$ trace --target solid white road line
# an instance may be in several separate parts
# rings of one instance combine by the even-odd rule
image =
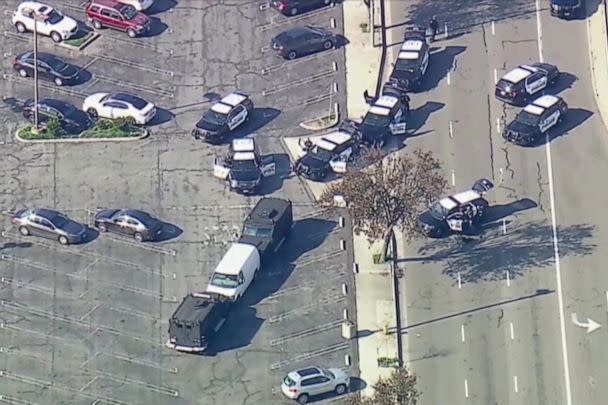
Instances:
[[[457,274],[457,276],[458,288],[461,289],[461,275],[459,271]]]
[[[499,174],[500,178],[499,182],[502,183],[504,179],[504,173],[503,168],[499,168]]]
[[[512,322],[510,322],[510,334],[511,340],[514,340],[514,327]]]
[[[450,72],[449,70],[446,77],[447,81],[447,85],[450,86],[451,82]]]
[[[465,398],[468,398],[469,396],[469,392],[468,383],[467,379],[465,379],[464,382]]]
[[[491,30],[493,37],[495,34],[495,21],[492,21],[491,24]]]
[[[451,174],[452,186],[455,186],[455,170],[452,170]]]
[[[464,324],[462,324],[461,327],[461,340],[464,344],[465,340],[465,333]]]
[[[503,230],[503,235],[506,235],[507,232],[506,227],[506,220],[504,217],[502,221],[503,222],[502,226]]]
[[[450,138],[453,138],[453,122],[451,121],[449,121],[449,134]]]
[[[494,68],[494,83],[497,84],[498,80],[498,73],[496,68]]]
[[[508,270],[506,270],[506,277],[507,285],[509,288],[511,284],[510,279],[510,271]]]
[[[566,405],[572,405],[572,400],[567,343],[566,338],[564,308],[562,287],[561,272],[557,231],[557,226],[555,200],[555,196],[550,145],[548,132],[546,138],[546,147],[547,169],[549,181],[549,191],[551,211],[552,229],[553,246],[555,262],[557,289],[559,311],[560,329],[564,372],[566,396]],[[540,0],[535,0],[537,27],[537,36],[539,59],[539,63],[544,61],[542,41],[542,29],[540,9],[541,10]]]
[[[498,116],[496,119],[496,127],[497,133],[500,133],[501,132],[500,119]]]
[[[606,292],[607,309],[608,312],[608,289]]]
[[[513,378],[514,386],[514,390],[517,394],[518,392],[518,380],[517,376],[515,376]]]

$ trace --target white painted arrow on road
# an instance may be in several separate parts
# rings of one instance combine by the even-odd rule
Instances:
[[[577,326],[582,327],[587,329],[587,333],[589,334],[598,329],[602,326],[598,323],[589,318],[587,318],[587,322],[585,323],[578,321],[578,318],[576,313],[572,313],[571,317],[572,319],[572,323],[576,325]]]

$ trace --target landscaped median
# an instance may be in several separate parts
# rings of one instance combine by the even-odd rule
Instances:
[[[71,134],[65,131],[58,123],[50,122],[43,128],[36,131],[33,130],[33,126],[29,126],[21,128],[15,134],[17,140],[24,143],[73,143],[96,142],[119,142],[140,140],[148,136],[149,133],[147,129],[130,124],[122,120],[111,121],[107,120],[99,120],[88,129],[78,134]]]

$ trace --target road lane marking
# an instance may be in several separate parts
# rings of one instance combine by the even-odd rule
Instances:
[[[452,170],[451,174],[452,186],[455,186],[455,170]]]
[[[500,120],[501,119],[497,117],[496,120],[496,127],[497,133],[500,133],[501,131]]]
[[[507,232],[506,227],[506,220],[504,217],[502,220],[503,235],[506,235]]]
[[[457,274],[458,288],[461,289],[461,275],[459,271]]]
[[[503,168],[499,168],[499,172],[500,178],[499,182],[502,183],[503,183],[504,179],[504,173]]]
[[[555,200],[555,193],[553,180],[553,176],[551,152],[548,131],[546,137],[546,147],[547,169],[549,181],[549,191],[551,212],[552,230],[552,235],[554,252],[558,300],[561,341],[563,360],[564,374],[566,394],[566,405],[572,405],[572,398],[570,378],[568,353],[566,337],[564,308],[562,288],[561,272],[557,231],[557,226]],[[540,0],[535,0],[537,27],[537,38],[539,58],[539,62],[543,62],[542,30],[540,9]]]
[[[491,28],[492,36],[496,35],[495,34],[495,21],[492,21],[491,24]]]
[[[608,289],[606,292],[607,309],[608,312]]]
[[[465,398],[468,398],[469,396],[469,392],[468,383],[467,379],[465,379],[464,382]]]
[[[510,277],[510,271],[508,270],[506,270],[506,277],[507,285],[509,288],[511,284]]]
[[[449,134],[450,138],[453,138],[453,122],[451,121],[449,121]]]
[[[498,82],[498,73],[496,68],[494,68],[494,83],[497,84]]]
[[[511,340],[514,340],[514,327],[512,322],[510,322],[510,334]]]
[[[518,380],[517,376],[515,376],[513,377],[514,385],[514,390],[517,394],[519,390],[518,389]]]
[[[464,344],[465,340],[465,333],[464,324],[462,324],[461,327],[461,340]]]
[[[446,78],[447,80],[447,85],[450,86],[451,82],[450,71],[448,71],[447,74]]]

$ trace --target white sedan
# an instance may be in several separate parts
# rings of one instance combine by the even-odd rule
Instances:
[[[113,94],[109,93],[101,92],[89,96],[84,100],[82,109],[88,113],[94,119],[99,117],[110,119],[116,119],[123,118],[132,123],[142,125],[146,124],[153,118],[156,113],[156,109],[155,105],[139,97],[126,93],[117,93]]]
[[[144,11],[149,8],[151,7],[154,2],[154,0],[120,0],[121,3],[127,4],[133,6],[136,10],[140,11]]]
[[[51,37],[53,41],[57,43],[70,38],[78,31],[78,24],[73,18],[65,16],[59,11],[48,5],[42,3],[26,1],[20,4],[17,10],[13,14],[12,23],[16,28],[18,32],[22,33],[36,29],[39,34]]]

